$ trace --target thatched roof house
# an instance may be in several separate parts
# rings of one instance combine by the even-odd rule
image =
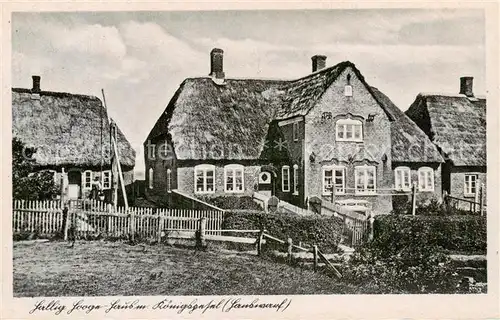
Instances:
[[[34,76],[33,89],[12,88],[12,128],[13,136],[18,138],[29,147],[35,147],[37,151],[34,156],[37,165],[41,167],[58,167],[62,166],[85,167],[97,167],[101,165],[101,145],[104,150],[103,164],[109,167],[111,163],[110,128],[107,119],[107,113],[99,98],[92,96],[40,90],[40,77]],[[119,128],[117,132],[118,147],[122,166],[131,167],[135,166],[135,152]]]
[[[214,154],[218,160],[228,155],[237,160],[256,159],[262,154],[269,125],[273,120],[280,120],[307,114],[331,84],[348,67],[352,67],[387,115],[394,122],[393,147],[393,156],[398,161],[443,162],[436,148],[419,128],[379,90],[368,85],[353,63],[345,61],[331,67],[325,68],[300,79],[291,81],[279,80],[233,79],[225,79],[223,85],[217,84],[211,77],[189,78],[183,81],[146,139],[152,141],[159,137],[168,133],[173,144],[177,159],[181,160],[210,159]],[[239,145],[239,150],[228,150],[223,148]],[[414,146],[408,153],[408,145]]]
[[[486,99],[481,97],[475,97],[472,93],[471,87],[468,95],[462,91],[457,95],[438,93],[420,93],[414,102],[406,112],[407,115],[414,120],[444,154],[446,158],[451,161],[454,166],[486,166]],[[470,79],[470,85],[472,88],[472,78],[464,77],[461,82]]]

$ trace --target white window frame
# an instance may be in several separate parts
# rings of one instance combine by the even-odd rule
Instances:
[[[85,170],[82,175],[82,190],[90,190],[92,189],[93,177],[93,172],[90,170]],[[89,182],[85,181],[87,180],[87,175],[89,178]]]
[[[203,164],[195,166],[194,171],[194,190],[196,194],[208,194],[215,193],[216,184],[215,177],[215,166],[213,165],[206,164]],[[197,180],[198,172],[202,172],[203,174],[203,189],[198,191],[197,186]],[[208,190],[207,180],[208,176],[207,173],[208,171],[212,171],[212,185],[212,190]]]
[[[292,137],[294,142],[300,141],[299,140],[299,122],[297,121],[292,123]]]
[[[154,168],[149,168],[148,173],[148,178],[149,186],[148,184],[149,189],[153,189],[154,170],[152,169]]]
[[[344,95],[348,97],[352,97],[353,93],[353,89],[351,85],[347,84],[349,85],[346,85],[344,91]]]
[[[363,142],[363,125],[362,121],[354,119],[340,119],[336,121],[336,141],[346,141]],[[347,132],[349,127],[352,131],[352,137],[347,139]],[[358,139],[355,136],[355,130],[358,126],[360,131]],[[340,133],[343,133],[341,138]]]
[[[166,173],[166,177],[167,191],[168,192],[170,193],[171,191],[171,183],[172,185],[171,174],[172,170],[171,169],[167,169]]]
[[[336,185],[335,188],[335,194],[337,194],[341,195],[345,194],[346,186],[346,168],[343,166],[333,166],[329,165],[331,166],[323,166],[322,169],[322,194],[326,196],[327,195],[331,195],[331,191],[327,188],[325,179],[326,177],[326,171],[332,171],[332,182],[334,186],[335,184],[336,175],[337,171],[341,171],[342,173],[342,185],[340,190]]]
[[[431,192],[434,191],[434,171],[432,168],[428,167],[422,167],[418,169],[418,185],[419,191],[427,192]],[[431,186],[427,185],[428,177],[432,178],[431,179]]]
[[[105,190],[111,189],[112,182],[111,179],[111,170],[104,170],[106,171],[102,171],[101,180],[102,189]],[[105,184],[105,179],[104,179],[107,174],[108,176],[108,184]]]
[[[395,168],[394,172],[395,184],[395,189],[398,190],[407,191],[411,190],[412,182],[411,175],[411,171],[409,167],[401,166]],[[405,184],[405,175],[407,175],[408,179],[407,184]]]
[[[296,163],[293,167],[293,178],[294,190],[293,194],[296,195],[300,194],[299,193],[299,190],[298,186],[299,182],[299,168],[297,164]]]
[[[224,189],[226,193],[243,193],[245,188],[244,179],[244,167],[243,165],[235,164],[229,164],[224,167]],[[241,189],[237,191],[237,187],[236,176],[238,172],[241,174]],[[228,189],[228,182],[227,180],[229,176],[229,174],[231,174],[233,179],[231,184],[232,189]]]
[[[281,178],[282,184],[281,182],[283,192],[290,192],[290,167],[287,165],[282,167],[282,173]],[[285,181],[285,171],[287,174],[287,178]],[[286,181],[286,185],[285,183]]]
[[[355,169],[355,194],[362,195],[372,195],[376,194],[377,171],[375,166],[372,166],[365,165],[361,166],[356,166]],[[369,190],[368,187],[368,173],[369,169],[373,171],[373,190]],[[362,190],[358,189],[358,179],[361,172],[363,172],[363,188]]]
[[[476,192],[472,192],[472,181],[474,184],[474,188],[477,192],[478,184],[478,175],[476,174],[465,174],[464,177],[464,196],[469,197],[476,196]],[[475,178],[473,182],[471,178]],[[469,177],[469,181],[468,183],[468,179]]]

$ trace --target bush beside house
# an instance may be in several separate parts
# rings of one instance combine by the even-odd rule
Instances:
[[[327,253],[336,252],[339,243],[341,239],[343,224],[342,219],[335,217],[309,216],[289,215],[249,212],[240,211],[242,212],[228,212],[225,216],[223,224],[223,229],[243,229],[245,230],[266,228],[268,234],[279,239],[286,240],[290,237],[296,245],[300,242],[311,246],[316,244],[320,250]],[[266,248],[273,249],[278,248],[283,249],[283,246],[280,247],[275,241],[269,240]],[[242,235],[241,233],[234,236],[244,236],[255,237],[255,234]]]

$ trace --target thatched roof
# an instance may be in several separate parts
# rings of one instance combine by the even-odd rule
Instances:
[[[389,111],[395,120],[391,124],[392,162],[444,162],[438,150],[423,131],[407,116],[384,94],[376,88],[372,87],[372,91],[380,102],[384,104],[385,108]]]
[[[363,76],[355,66],[355,65],[347,60],[331,67],[323,69],[300,79],[288,82],[284,88],[285,92],[281,97],[281,106],[277,113],[276,117],[279,119],[289,118],[298,115],[306,115],[315,105],[329,86],[331,85],[346,68],[351,67],[356,75],[374,97],[390,119],[392,120],[391,114],[386,110],[384,105],[378,101],[371,88],[365,81]]]
[[[231,159],[235,160],[258,159],[262,154],[269,125],[271,121],[306,115],[314,106],[324,93],[345,69],[351,67],[391,121],[403,117],[403,122],[395,128],[401,128],[401,135],[396,136],[401,145],[407,146],[406,142],[416,142],[427,137],[403,115],[401,111],[385,96],[367,84],[361,74],[351,62],[346,61],[293,81],[242,79],[226,79],[224,84],[217,84],[209,77],[186,79],[181,85],[151,131],[147,139],[153,141],[157,138],[164,135],[172,141],[177,158],[181,160],[196,159]],[[407,161],[422,161],[426,157],[430,161],[442,162],[433,145],[429,143],[431,150],[424,152],[420,149],[410,150],[408,156],[401,150],[396,158]],[[325,160],[333,157],[332,152],[325,150],[318,156]],[[337,161],[349,161],[353,159],[336,157]],[[357,157],[361,156],[354,151],[349,153]],[[406,135],[417,134],[413,138]]]
[[[31,89],[12,88],[12,124],[13,136],[18,138],[29,147],[36,147],[37,151],[34,156],[37,165],[42,166],[99,166],[101,162],[101,118],[103,126],[104,165],[109,166],[111,158],[111,151],[109,135],[110,129],[107,119],[106,111],[97,97],[67,93],[42,91],[38,95],[32,94]],[[120,163],[125,166],[133,167],[135,163],[135,152],[118,127],[117,133],[118,147],[120,155]]]
[[[177,159],[232,159],[236,160],[253,159],[258,159],[263,149],[269,124],[274,119],[277,88],[284,82],[269,80],[244,80],[226,79],[225,84],[221,85],[214,83],[211,78],[187,78],[181,85],[170,102],[165,111],[156,123],[148,137],[152,140],[157,137],[168,132],[173,143]]]
[[[416,122],[452,163],[457,166],[486,166],[486,100],[462,95],[428,94],[419,94],[414,102],[405,113]]]

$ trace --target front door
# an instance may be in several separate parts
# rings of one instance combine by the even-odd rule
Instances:
[[[273,178],[273,174],[270,172],[266,171],[262,171],[259,175],[259,183],[258,187],[259,193],[260,193],[269,197],[270,197],[274,195]]]
[[[80,197],[81,181],[81,172],[79,171],[69,171],[68,174],[68,199],[79,199]]]

